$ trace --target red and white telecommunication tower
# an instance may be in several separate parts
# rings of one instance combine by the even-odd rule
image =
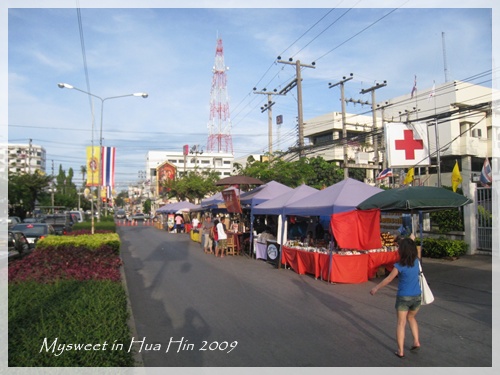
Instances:
[[[231,126],[229,106],[229,100],[227,90],[227,76],[226,72],[229,68],[225,66],[224,59],[222,38],[218,38],[216,47],[215,62],[213,69],[213,74],[210,99],[210,117],[208,125],[209,136],[208,137],[207,152],[220,152],[233,153],[231,133]]]

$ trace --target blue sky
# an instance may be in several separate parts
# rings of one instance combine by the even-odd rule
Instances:
[[[138,180],[139,171],[145,169],[146,153],[151,150],[181,151],[184,144],[206,147],[208,135],[209,103],[217,35],[223,39],[225,64],[229,67],[227,74],[233,145],[236,158],[267,150],[267,113],[261,113],[260,107],[267,101],[267,96],[254,94],[252,89],[280,90],[295,77],[294,67],[275,62],[280,54],[285,61],[291,57],[305,64],[315,63],[315,69],[306,68],[302,71],[304,120],[340,109],[340,91],[327,87],[353,72],[355,78],[345,85],[346,97],[371,101],[371,94],[359,95],[361,90],[387,80],[387,87],[377,90],[377,102],[409,93],[416,75],[418,88],[423,90],[445,81],[443,52],[445,52],[448,80],[465,80],[492,87],[492,1],[441,1],[438,9],[433,1],[386,1],[381,9],[376,1],[308,1],[305,9],[303,2],[290,1],[270,9],[260,0],[251,3],[257,8],[240,8],[239,2],[217,1],[204,2],[154,1],[46,1],[42,8],[37,2],[20,0],[10,4],[24,3],[24,7],[15,8],[7,2],[8,29],[2,30],[2,37],[8,38],[8,71],[2,72],[8,80],[8,117],[1,116],[2,129],[8,124],[8,143],[28,143],[29,139],[46,148],[49,174],[53,160],[56,174],[60,164],[66,170],[74,168],[77,182],[81,181],[80,166],[85,164],[85,147],[91,143],[92,135],[91,105],[87,96],[78,91],[58,88],[56,83],[65,82],[88,92],[84,63],[86,59],[90,92],[103,98],[146,91],[149,98],[126,97],[104,101],[103,144],[117,147],[117,189],[121,190]],[[272,116],[283,115],[284,121],[273,147],[285,149],[296,142],[297,94],[293,89],[285,96],[276,96]],[[100,101],[94,101],[95,120],[94,143],[98,144],[100,120]],[[369,113],[369,107],[349,104],[346,110],[351,113]],[[81,25],[79,29],[77,6],[80,6]]]

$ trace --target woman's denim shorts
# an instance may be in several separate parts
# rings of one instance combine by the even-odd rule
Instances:
[[[397,296],[396,299],[395,307],[397,311],[415,311],[419,309],[421,305],[421,297],[420,295],[418,296]]]

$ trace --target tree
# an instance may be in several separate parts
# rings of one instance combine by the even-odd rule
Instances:
[[[32,173],[13,173],[9,172],[8,187],[8,194],[10,207],[10,214],[24,218],[27,212],[32,212],[35,208],[35,204],[40,201],[49,196],[48,189],[53,177],[50,175],[45,175],[37,169]]]
[[[247,165],[240,173],[244,175],[257,178],[265,182],[268,182],[273,180],[294,188],[302,184],[305,184],[320,189],[340,181],[343,179],[343,170],[333,163],[328,162],[321,157],[305,158],[290,162],[285,161],[280,158],[276,157],[273,162],[265,161],[248,161]]]
[[[143,204],[143,213],[148,214],[152,213],[151,212],[151,205],[152,207],[151,199],[147,198]]]
[[[188,174],[180,178],[167,181],[164,186],[168,192],[168,198],[176,198],[180,201],[189,201],[193,203],[204,198],[204,197],[208,195],[216,192],[220,189],[215,184],[216,181],[220,179],[220,174],[213,170],[206,170],[200,171],[197,170],[188,172]]]

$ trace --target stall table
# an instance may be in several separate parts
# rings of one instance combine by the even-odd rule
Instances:
[[[366,282],[370,279],[375,277],[378,268],[382,266],[392,269],[394,263],[400,259],[397,251],[381,252],[372,252],[350,255],[334,254],[330,254],[322,252],[308,251],[282,246],[282,265],[288,265],[297,273],[301,275],[306,274],[310,274],[317,278],[337,283],[361,283]]]

